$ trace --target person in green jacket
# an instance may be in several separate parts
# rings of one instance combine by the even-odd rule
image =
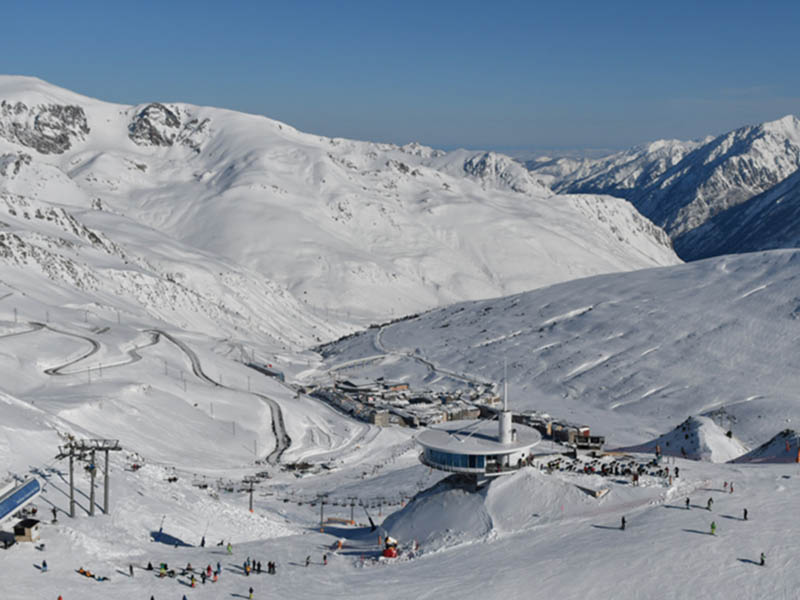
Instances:
[[[716,529],[716,524],[713,520],[710,527],[711,529],[711,535],[715,535]]]

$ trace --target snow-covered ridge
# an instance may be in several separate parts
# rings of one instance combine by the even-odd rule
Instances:
[[[754,126],[746,126],[722,135],[696,142],[663,140],[598,159],[541,161],[530,164],[531,171],[558,192],[606,193],[628,199],[645,215],[668,232],[683,258],[692,259],[734,251],[744,251],[796,245],[796,241],[787,239],[776,231],[777,220],[767,216],[774,224],[751,231],[758,220],[756,213],[767,214],[773,204],[764,202],[748,207],[749,219],[726,217],[727,212],[761,194],[766,194],[797,171],[800,161],[800,120],[790,114],[780,119]],[[725,224],[710,231],[699,227],[720,218]],[[794,192],[782,198],[794,206],[800,199]],[[750,236],[749,245],[739,247],[738,242],[744,236]]]
[[[360,368],[369,374],[386,367],[398,372],[397,357],[416,355],[447,372],[461,373],[485,381],[501,381],[507,360],[511,403],[515,410],[538,409],[562,419],[590,425],[593,432],[615,431],[616,438],[607,440],[612,447],[644,443],[689,417],[723,410],[734,419],[736,437],[753,447],[800,417],[795,397],[800,378],[793,362],[795,340],[800,333],[800,303],[797,292],[800,275],[800,251],[785,250],[710,259],[678,266],[599,276],[570,282],[499,299],[456,304],[353,336],[325,348],[326,362],[333,365],[376,354],[376,346],[390,352],[387,367],[374,360]],[[437,381],[423,371],[424,385],[449,385],[443,376]],[[347,371],[358,378],[358,366]]]
[[[153,102],[136,106],[115,105],[90,99],[28,77],[0,77],[0,100],[10,107],[25,106],[20,115],[0,114],[1,189],[22,197],[87,209],[99,200],[108,212],[121,215],[182,244],[231,262],[285,289],[312,311],[333,311],[339,319],[363,323],[466,299],[495,296],[537,287],[575,277],[679,262],[665,236],[625,201],[587,197],[577,200],[554,195],[523,167],[502,154],[461,150],[449,154],[413,143],[404,146],[319,137],[267,118],[177,102]],[[37,129],[37,116],[47,115],[47,128]]]

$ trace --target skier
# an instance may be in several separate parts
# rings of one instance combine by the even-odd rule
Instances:
[[[327,554],[324,554],[323,557],[323,565],[327,565]]]
[[[147,569],[148,571],[152,571],[153,569],[153,567],[152,562],[148,562]]]
[[[41,572],[43,573],[47,572],[47,564],[46,560],[43,560],[42,563],[41,568]]]
[[[748,512],[747,508],[744,508],[743,511],[743,520],[747,521],[748,519]]]
[[[221,574],[221,566],[219,560],[216,565],[216,572],[219,574]]]
[[[131,578],[135,577],[134,576],[134,569],[132,564],[129,564],[129,573]]]
[[[205,547],[205,536],[202,536],[201,542],[200,545],[201,547]]]
[[[711,530],[711,535],[715,535],[716,529],[716,525],[715,521],[712,521],[710,528]]]
[[[763,552],[761,552],[760,557],[760,564],[761,566],[765,566],[765,553]]]
[[[249,600],[253,600],[253,597],[254,591],[252,587],[250,587],[249,590]]]
[[[196,582],[194,574],[192,574],[190,578],[191,587],[194,588],[196,587]]]
[[[226,548],[227,550],[227,552],[229,555],[232,554],[232,545],[229,541]]]
[[[679,476],[679,467],[676,466],[674,470],[675,478],[678,478]]]
[[[307,556],[305,562],[305,566],[308,567],[310,563],[310,556]]]
[[[203,570],[201,573],[201,583],[204,585],[206,583],[206,579],[207,577],[205,572]]]
[[[707,504],[707,510],[710,511],[711,511],[713,503],[713,499],[711,498],[709,498]]]
[[[621,519],[621,530],[623,530],[624,531],[626,527],[626,520],[625,516],[622,516]]]
[[[52,518],[52,523],[56,523],[57,521],[57,510],[54,506],[52,509],[53,520]]]
[[[729,494],[730,493],[732,494],[734,491],[734,486],[732,481],[730,484],[729,490]]]
[[[688,510],[690,510],[690,499],[691,498],[687,497],[685,503],[687,511]]]
[[[256,564],[256,573],[261,574],[262,570],[262,566],[260,561],[259,560]]]

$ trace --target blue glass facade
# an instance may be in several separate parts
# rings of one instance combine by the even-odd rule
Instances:
[[[479,455],[469,455],[450,453],[432,449],[425,449],[425,454],[426,458],[429,462],[448,467],[458,468],[481,469],[485,469],[485,456]]]

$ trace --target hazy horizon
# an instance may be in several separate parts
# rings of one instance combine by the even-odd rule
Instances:
[[[778,1],[764,6],[749,2],[670,3],[667,7],[617,1],[614,9],[582,1],[568,8],[511,1],[489,10],[481,2],[433,3],[350,2],[343,6],[319,1],[300,4],[235,2],[223,8],[212,2],[138,3],[134,9],[90,1],[75,6],[53,2],[15,3],[7,9],[8,30],[1,43],[10,73],[34,76],[98,99],[131,104],[153,101],[180,101],[261,114],[315,134],[404,144],[413,140],[433,147],[534,151],[538,149],[617,150],[661,138],[695,139],[800,112],[800,82],[790,76],[800,49],[793,27],[800,16],[800,4]],[[37,23],[34,39],[25,23]]]

